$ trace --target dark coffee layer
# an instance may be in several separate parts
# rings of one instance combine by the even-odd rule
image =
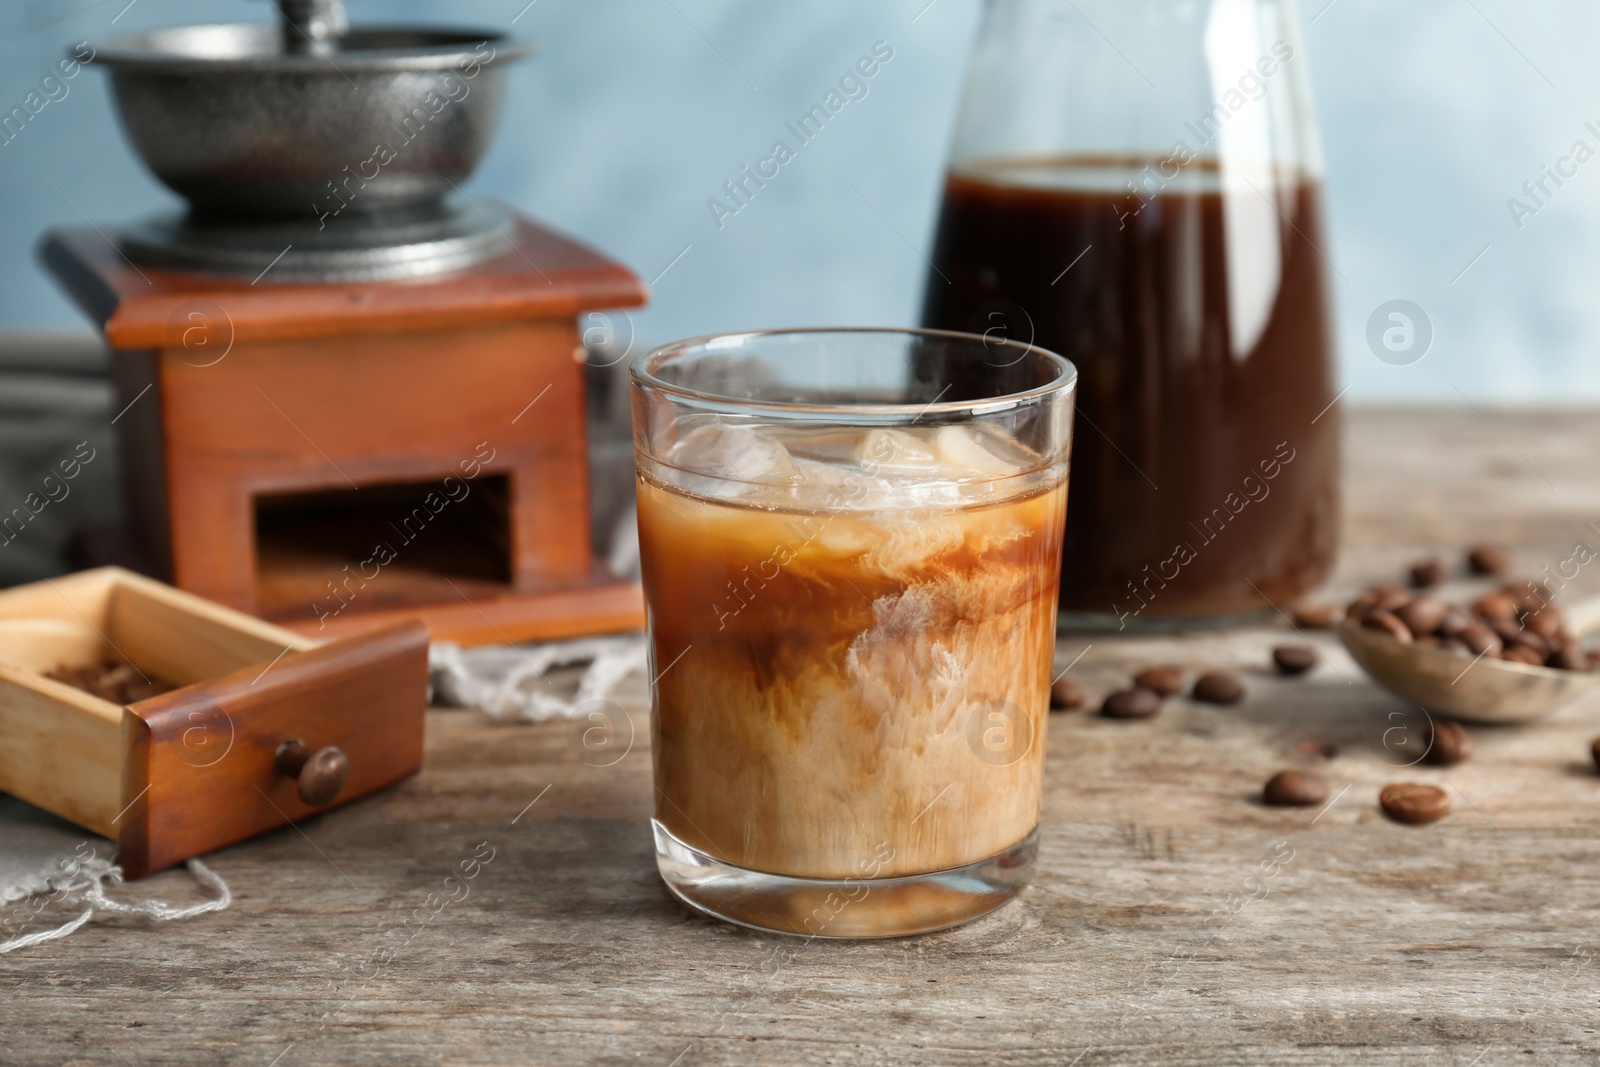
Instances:
[[[1031,340],[1072,360],[1080,373],[1062,582],[1062,611],[1114,614],[1128,621],[1255,612],[1299,596],[1324,581],[1335,560],[1338,530],[1338,440],[1331,330],[1318,187],[1308,180],[1219,174],[1213,164],[1071,158],[1021,160],[964,168],[948,180],[923,316],[925,325]]]

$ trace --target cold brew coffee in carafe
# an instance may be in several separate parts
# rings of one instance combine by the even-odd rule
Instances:
[[[1062,621],[1116,628],[1218,620],[1265,612],[1304,595],[1327,578],[1337,550],[1339,443],[1327,242],[1321,220],[1320,161],[1293,5],[1286,0],[1138,4],[1083,0],[1081,18],[1064,18],[1048,0],[997,0],[989,5],[969,74],[926,286],[923,324],[1036,343],[1071,359],[1080,371],[1061,594]],[[1083,21],[1131,44],[1120,59]]]

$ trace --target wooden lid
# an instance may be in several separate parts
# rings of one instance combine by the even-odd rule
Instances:
[[[112,349],[178,348],[197,310],[234,342],[328,336],[348,333],[427,329],[534,318],[572,318],[589,309],[641,306],[648,296],[644,283],[625,267],[576,242],[516,215],[515,247],[506,254],[465,271],[422,280],[374,282],[272,283],[269,274],[259,280],[134,265],[95,227],[46,233],[39,252],[43,264],[101,329]]]

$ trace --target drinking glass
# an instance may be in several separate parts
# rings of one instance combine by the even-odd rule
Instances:
[[[638,359],[631,370],[641,556],[651,646],[654,831],[658,868],[669,889],[696,909],[749,926],[810,937],[901,936],[951,926],[990,911],[1015,896],[1028,879],[1039,813],[1075,375],[1070,363],[1041,348],[1002,339],[927,330],[824,329],[743,333],[681,341]]]

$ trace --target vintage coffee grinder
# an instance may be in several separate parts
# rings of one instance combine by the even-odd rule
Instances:
[[[627,268],[502,206],[468,203],[457,191],[483,154],[500,110],[506,65],[529,54],[528,46],[494,33],[409,27],[348,28],[338,0],[279,0],[280,24],[194,25],[127,36],[98,47],[129,139],[154,174],[189,203],[187,211],[132,224],[50,232],[40,248],[45,265],[103,331],[112,349],[128,515],[128,561],[184,589],[314,635],[345,634],[420,615],[436,638],[470,642],[514,641],[629,629],[644,621],[638,587],[606,571],[590,546],[581,314],[643,303],[646,288]]]

